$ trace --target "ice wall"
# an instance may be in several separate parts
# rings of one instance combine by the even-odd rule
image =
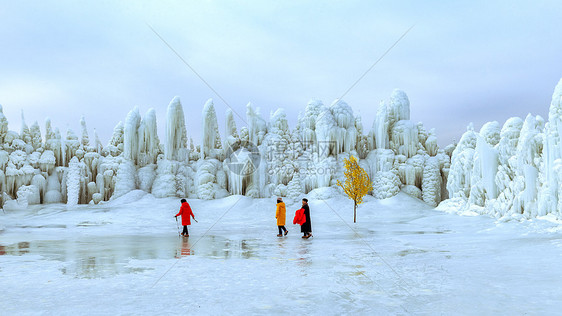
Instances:
[[[138,128],[138,163],[141,167],[146,165],[155,164],[157,158],[160,153],[160,142],[157,133],[157,124],[156,113],[154,109],[150,108],[143,117]]]
[[[262,142],[267,132],[267,124],[265,120],[260,116],[259,108],[255,109],[254,108],[251,103],[248,103],[246,107],[247,108],[246,113],[246,117],[248,125],[248,137],[249,137],[248,141],[254,145],[259,146]]]
[[[559,217],[561,214],[560,201],[562,197],[560,187],[559,176],[562,154],[562,78],[554,91],[549,111],[549,120],[544,131],[545,137],[543,159],[543,168],[542,173],[544,182],[543,186],[540,190],[539,213],[543,214],[550,213],[556,213]]]
[[[168,106],[167,112],[166,131],[165,154],[165,159],[171,160],[184,161],[187,156],[187,134],[183,109],[179,97],[175,96]]]
[[[517,118],[509,118],[500,130],[498,122],[491,122],[484,125],[478,134],[469,129],[453,153],[447,186],[451,198],[462,201],[463,208],[504,218],[531,218],[548,214],[553,214],[560,219],[562,207],[562,145],[561,141],[562,121],[562,79],[555,88],[550,106],[548,123],[540,116],[527,115],[526,119]],[[472,146],[476,139],[476,147]]]
[[[138,164],[139,148],[139,136],[138,132],[140,124],[141,119],[138,107],[136,107],[129,112],[125,120],[123,139],[123,146],[124,148],[123,153],[125,158],[132,161],[134,164]]]
[[[225,120],[226,124],[225,143],[226,141],[225,147],[227,148],[231,146],[235,143],[240,140],[240,138],[238,134],[236,123],[232,110],[229,108],[226,112],[226,118]]]
[[[201,159],[210,158],[220,158],[222,151],[222,144],[219,132],[218,124],[213,102],[210,98],[204,105],[202,114],[203,120],[203,124],[201,148]]]
[[[301,138],[304,149],[308,148],[312,146],[316,143],[316,124],[324,106],[321,100],[311,99],[305,107],[305,111],[303,115],[299,115],[296,131],[298,134],[300,140]]]
[[[200,143],[188,142],[184,112],[179,97],[174,97],[167,107],[164,143],[158,137],[156,111],[151,107],[142,117],[138,107],[134,107],[123,120],[116,124],[110,141],[104,147],[94,131],[92,140],[84,117],[80,117],[80,138],[69,128],[63,138],[49,118],[45,120],[44,134],[36,121],[28,128],[22,113],[22,128],[20,133],[8,130],[8,121],[0,109],[0,188],[3,193],[1,202],[19,203],[25,205],[36,203],[66,203],[69,207],[86,203],[100,203],[124,195],[133,190],[142,190],[159,197],[181,197],[213,199],[239,193],[252,197],[289,196],[296,199],[314,189],[324,187],[334,187],[343,176],[343,159],[353,155],[366,170],[376,187],[372,194],[377,198],[388,198],[402,190],[431,204],[441,201],[450,165],[451,148],[448,152],[438,148],[435,131],[426,132],[423,124],[410,121],[410,102],[404,91],[394,90],[388,99],[383,101],[370,131],[364,131],[361,119],[344,100],[336,100],[327,107],[318,99],[309,100],[294,129],[290,126],[287,113],[282,109],[271,112],[268,119],[261,118],[260,111],[249,103],[246,107],[246,126],[237,128],[232,109],[227,110],[224,139],[220,136],[215,106],[210,98],[202,109],[203,132]],[[524,201],[532,201],[536,195],[527,191]],[[527,177],[533,177],[533,169],[527,167]]]

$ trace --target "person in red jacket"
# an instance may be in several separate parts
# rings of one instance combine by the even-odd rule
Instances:
[[[191,224],[191,218],[192,216],[195,221],[195,218],[190,206],[185,199],[181,199],[181,206],[179,212],[175,216],[177,219],[177,216],[181,215],[183,228],[183,232],[180,234],[187,237],[189,237],[187,226]]]

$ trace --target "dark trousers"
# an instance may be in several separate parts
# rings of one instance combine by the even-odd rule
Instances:
[[[278,226],[279,234],[283,234],[282,233],[284,230],[286,233],[287,229],[284,227],[286,226]]]
[[[188,235],[188,232],[187,225],[184,225],[183,228],[182,234]]]

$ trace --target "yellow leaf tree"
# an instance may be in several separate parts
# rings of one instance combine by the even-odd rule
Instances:
[[[359,166],[358,161],[354,156],[350,156],[349,159],[344,159],[345,172],[344,170],[345,180],[342,184],[338,179],[337,183],[349,198],[354,201],[354,224],[356,221],[356,212],[357,206],[361,204],[364,196],[373,189],[373,186],[369,176],[364,169]]]

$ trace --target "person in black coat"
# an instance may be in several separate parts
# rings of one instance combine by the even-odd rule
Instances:
[[[304,214],[306,218],[306,222],[302,225],[301,226],[301,231],[303,234],[302,238],[308,238],[313,237],[311,233],[312,233],[311,222],[310,209],[309,211],[308,201],[305,197],[302,200],[302,207],[304,210]]]

